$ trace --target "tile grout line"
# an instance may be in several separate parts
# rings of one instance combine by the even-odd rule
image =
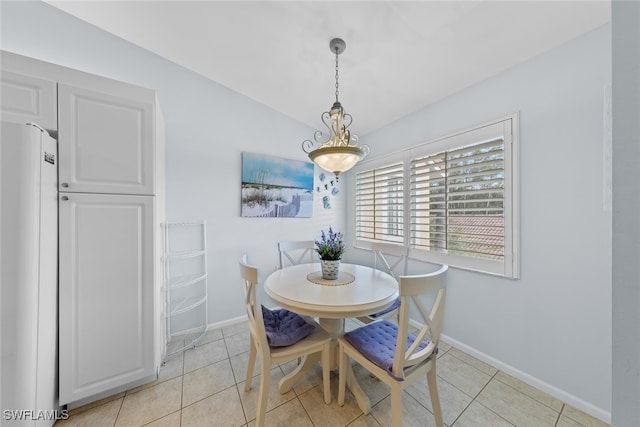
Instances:
[[[184,386],[185,364],[185,354],[184,354],[186,350],[182,350],[182,358],[181,379],[181,390],[180,411],[180,426],[182,426],[183,420],[183,402]]]
[[[455,424],[470,406],[475,402],[477,398],[480,394],[496,376],[497,372],[491,376],[491,377],[475,396],[470,396],[472,398],[468,405],[465,406],[465,407],[450,425],[454,427]],[[465,393],[457,387],[451,383],[451,386],[459,390],[463,393]],[[441,379],[449,384],[444,378],[440,377]],[[495,414],[496,413],[489,408],[487,409]],[[479,402],[476,402],[480,405],[487,408]],[[505,419],[498,414],[497,414],[501,419]],[[460,360],[465,363],[467,363],[458,358],[456,359]],[[453,354],[450,356],[455,357]],[[504,420],[507,421],[509,420]]]
[[[245,422],[244,426],[248,426],[249,421],[248,418],[247,411],[244,404],[242,402],[242,398],[240,394],[240,389],[238,379],[235,370],[231,361],[231,356],[229,355],[229,351],[226,342],[224,338],[224,333],[221,331],[222,338],[220,339],[224,340],[225,346],[227,353],[229,362],[234,380],[234,384],[239,401],[242,409]],[[250,380],[251,382],[253,379],[253,375]],[[248,380],[245,378],[244,383]]]
[[[237,382],[235,385],[236,392],[242,408],[243,414],[245,421],[244,425],[248,425],[249,421],[248,420],[247,412],[245,408],[245,405],[242,404],[242,399],[240,395],[240,390]]]
[[[300,399],[298,394],[297,394],[294,389],[295,396],[296,394],[295,398],[298,402],[304,411],[307,417],[311,424],[311,425],[315,427],[315,424],[307,409],[304,405]]]
[[[516,391],[521,393],[527,397],[553,411],[556,412],[556,409],[541,401],[537,398],[526,392],[519,390],[510,384],[495,377],[495,380],[506,386],[507,386]],[[564,410],[565,403],[555,398],[553,398],[559,401],[562,405],[559,411],[558,409],[558,414],[562,414],[563,408]],[[520,381],[525,385],[531,387],[535,390],[541,391],[515,378],[516,381]],[[502,371],[498,370],[497,374],[501,372],[506,375],[510,375]],[[553,396],[547,395],[551,397]]]
[[[563,412],[564,411],[565,403],[562,403],[562,406],[558,414],[558,416],[554,425],[554,427],[557,427]]]
[[[113,427],[115,427],[121,411],[124,403],[124,399],[126,396],[126,392],[125,394],[122,398],[122,402],[121,400],[118,410],[118,411],[115,418],[113,423]]]

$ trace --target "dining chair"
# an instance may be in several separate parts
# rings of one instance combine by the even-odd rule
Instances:
[[[290,265],[297,265],[306,262],[310,263],[317,262],[317,258],[314,258],[315,246],[315,242],[312,240],[308,241],[284,241],[278,242],[279,255],[280,269]]]
[[[311,240],[307,241],[282,241],[278,242],[279,256],[279,268],[281,269],[285,267],[305,263],[310,263],[317,262],[317,258],[314,258],[315,248],[315,241]],[[302,316],[308,321],[316,321],[317,319],[307,316]],[[303,361],[298,357],[297,363],[299,364]]]
[[[443,427],[443,422],[436,381],[436,359],[441,331],[445,305],[445,278],[448,266],[444,265],[436,272],[411,276],[400,276],[399,281],[400,304],[398,325],[386,320],[371,323],[351,331],[339,338],[339,385],[338,404],[344,406],[346,379],[347,375],[353,375],[352,368],[348,358],[350,357],[391,388],[391,405],[392,427],[402,426],[402,391],[425,373],[427,380],[436,426]],[[422,319],[423,325],[415,335],[409,332],[409,313],[412,301]]]
[[[372,262],[374,267],[391,275],[398,281],[400,275],[406,274],[408,261],[408,247],[401,245],[383,242],[366,242],[366,247],[371,253],[373,258]],[[358,317],[357,319],[366,324],[370,323],[376,320],[390,318],[395,314],[397,318],[397,311],[400,306],[400,299],[398,298],[388,307],[380,311],[370,315]]]
[[[275,346],[273,341],[279,338],[289,339],[297,333],[286,325],[308,325],[305,320],[293,313],[283,309],[279,312],[286,314],[269,326],[281,327],[278,329],[271,328],[269,332],[265,326],[264,314],[270,311],[262,306],[259,300],[258,269],[248,264],[247,257],[243,254],[240,264],[246,310],[249,322],[250,336],[250,350],[248,366],[245,384],[245,391],[250,391],[252,383],[253,370],[257,354],[260,358],[260,382],[256,421],[256,426],[263,426],[264,422],[271,378],[270,374],[272,367],[285,362],[316,353],[321,353],[321,360],[323,375],[323,382],[324,400],[327,405],[331,402],[330,385],[330,349],[331,337],[319,325],[314,323],[312,333],[290,345]],[[289,389],[280,389],[281,394],[289,391]]]

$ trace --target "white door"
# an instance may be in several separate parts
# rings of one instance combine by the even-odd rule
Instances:
[[[154,340],[153,221],[154,197],[142,196],[60,193],[59,212],[60,227],[59,247],[60,263],[59,267],[60,383],[60,403],[65,404],[148,377],[156,373]]]
[[[155,153],[154,148],[154,102],[116,95],[119,87],[115,82],[113,90],[109,93],[63,84],[58,84],[59,148],[59,179],[60,191],[97,193],[155,195],[154,176]]]

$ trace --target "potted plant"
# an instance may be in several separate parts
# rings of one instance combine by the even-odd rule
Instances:
[[[333,231],[330,226],[328,232],[322,230],[320,240],[315,241],[316,250],[319,255],[321,261],[323,278],[329,280],[334,280],[338,278],[340,261],[342,257],[345,247],[342,233]]]

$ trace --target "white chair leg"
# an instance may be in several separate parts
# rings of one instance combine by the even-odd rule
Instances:
[[[247,373],[245,381],[245,391],[249,391],[251,387],[252,382],[253,372],[256,356],[257,351],[252,337],[250,337],[250,348],[248,365],[247,369]]]
[[[258,402],[256,416],[256,427],[264,427],[269,390],[270,386],[271,374],[268,364],[262,361],[261,366],[261,371],[260,378],[261,376],[259,391]]]
[[[348,357],[344,350],[343,345],[340,341],[339,346],[339,373],[338,396],[338,403],[340,406],[344,406],[347,373],[347,369]]]
[[[403,410],[402,403],[402,388],[398,384],[394,384],[391,388],[391,407],[392,423],[392,427],[402,427]]]
[[[322,364],[323,378],[324,398],[325,404],[330,404],[332,399],[330,389],[330,356],[331,346],[329,341],[323,346],[322,355]]]
[[[434,357],[431,369],[427,373],[427,379],[432,405],[435,421],[437,427],[443,427],[443,420],[439,397],[437,389],[437,378],[435,366],[436,361]]]

